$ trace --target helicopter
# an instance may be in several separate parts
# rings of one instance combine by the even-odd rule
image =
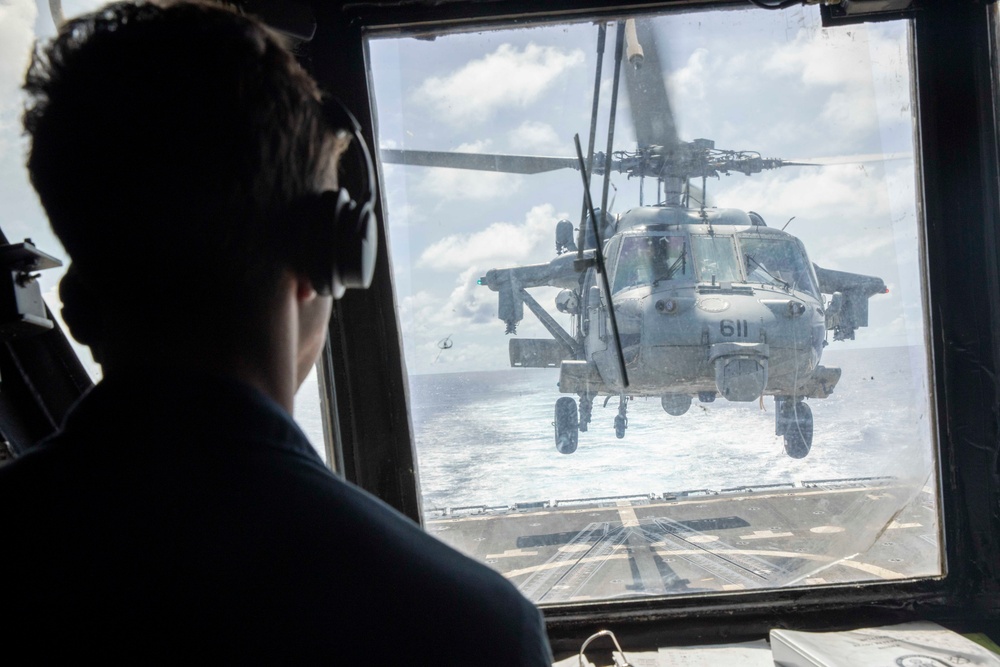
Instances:
[[[762,156],[759,152],[717,149],[710,139],[680,140],[671,111],[653,27],[643,19],[617,20],[614,75],[606,152],[594,152],[602,57],[598,58],[587,159],[578,145],[577,158],[391,149],[380,150],[385,163],[529,174],[569,168],[581,171],[586,202],[590,200],[590,175],[604,176],[601,207],[585,204],[578,229],[569,219],[555,225],[555,258],[545,263],[488,270],[478,282],[498,294],[497,316],[514,336],[526,305],[552,337],[544,339],[510,338],[508,351],[511,367],[559,368],[558,397],[553,420],[556,449],[563,454],[573,453],[592,420],[594,400],[603,395],[605,407],[616,396],[615,437],[624,438],[628,425],[628,402],[638,396],[659,397],[664,411],[674,417],[688,412],[694,400],[751,403],[775,397],[775,435],[783,437],[785,453],[798,460],[809,455],[815,423],[807,399],[829,398],[841,378],[841,369],[820,365],[830,331],[835,342],[854,339],[857,328],[868,326],[869,298],[888,291],[882,278],[822,268],[811,262],[802,242],[789,232],[768,225],[758,212],[708,206],[707,179],[738,172],[749,176],[766,170],[813,165]],[[616,99],[623,73],[638,146],[633,150],[613,150]],[[612,172],[640,179],[640,205],[613,216],[606,205]],[[565,329],[527,290],[545,286],[558,288],[555,310],[573,317],[571,330]],[[643,182],[655,178],[655,203],[643,202]],[[603,55],[607,23],[598,23],[598,52]]]

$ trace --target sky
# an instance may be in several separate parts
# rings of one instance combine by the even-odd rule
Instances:
[[[906,25],[901,23],[822,29],[815,7],[774,12],[748,10],[675,15],[657,24],[669,95],[682,139],[712,138],[720,148],[746,149],[788,159],[886,154],[913,156]],[[382,165],[394,278],[409,372],[419,373],[506,368],[508,361],[503,325],[496,317],[496,294],[475,283],[488,269],[549,261],[554,256],[554,224],[563,217],[578,221],[581,199],[579,175],[571,170],[528,176]],[[433,40],[406,38],[373,39],[370,44],[370,70],[377,109],[378,143],[386,147],[570,156],[575,132],[586,138],[590,123],[597,27],[592,22],[565,25],[446,35]],[[775,227],[794,217],[787,230],[802,238],[813,261],[822,266],[883,277],[891,291],[870,300],[871,325],[846,345],[881,346],[922,343],[923,328],[912,156],[895,160],[788,169],[752,176],[733,175],[708,184],[714,204],[758,211]],[[11,240],[31,237],[43,251],[65,258],[26,178],[20,117],[24,101],[19,89],[34,39],[55,34],[46,0],[0,0],[0,227]],[[603,149],[612,81],[613,27],[604,59],[597,148]],[[613,213],[639,204],[638,183],[620,175],[612,180]],[[621,90],[615,149],[634,148],[627,97]],[[62,269],[42,273],[41,285],[51,307],[58,312],[57,285]],[[69,17],[104,4],[90,0],[65,0],[64,13]],[[548,337],[530,314],[518,329],[523,337]],[[548,308],[555,291],[542,288],[534,294]],[[438,344],[448,337],[454,346],[442,352]]]
[[[757,211],[778,228],[794,217],[787,230],[803,240],[812,261],[823,267],[883,277],[891,292],[870,299],[870,328],[858,330],[856,341],[836,344],[870,348],[924,343],[914,179],[908,28],[903,22],[823,29],[815,6],[775,12],[748,10],[678,14],[656,20],[656,29],[668,92],[681,139],[712,138],[717,148],[758,151],[766,157],[822,161],[822,167],[792,167],[747,177],[737,174],[708,182],[709,194],[716,205]],[[382,164],[389,239],[408,370],[417,373],[498,369],[508,366],[505,327],[496,317],[496,293],[475,283],[488,269],[547,262],[554,256],[554,227],[561,217],[578,223],[582,194],[579,174],[570,170],[528,176]],[[597,27],[593,22],[443,35],[431,40],[395,36],[370,40],[370,62],[380,147],[541,155],[573,156],[573,134],[588,137],[596,56]],[[603,151],[612,87],[614,30],[611,26],[605,53],[597,145]],[[612,178],[613,213],[639,205],[638,179]],[[616,119],[615,151],[636,147],[623,84]],[[569,330],[569,319],[551,308],[555,290],[543,288],[532,293]],[[529,313],[517,331],[524,337],[549,337]],[[447,337],[454,346],[442,352],[439,343]],[[646,203],[656,184],[646,183]]]

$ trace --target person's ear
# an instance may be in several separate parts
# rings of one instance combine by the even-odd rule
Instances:
[[[299,303],[313,300],[319,295],[312,282],[308,277],[300,274],[294,274],[295,295],[296,299]]]

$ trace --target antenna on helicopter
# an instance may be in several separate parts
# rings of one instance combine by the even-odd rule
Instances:
[[[792,216],[785,224],[781,229],[781,231],[784,231],[788,226],[796,217],[797,216]]]
[[[600,275],[605,296],[608,301],[608,313],[616,349],[619,368],[621,374],[623,390],[629,386],[625,362],[620,340],[614,306],[611,300],[611,292],[605,265],[599,228],[588,186],[589,180],[578,133],[574,138],[577,155],[584,186],[584,199],[585,205],[590,213],[590,218],[596,240],[595,251],[597,270]]]

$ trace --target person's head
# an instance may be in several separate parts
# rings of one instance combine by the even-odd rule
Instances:
[[[150,347],[152,355],[157,345],[206,346],[213,350],[261,349],[282,276],[305,273],[295,212],[303,197],[336,186],[336,159],[347,139],[326,124],[317,87],[284,46],[280,37],[255,20],[210,3],[168,2],[118,3],[66,23],[52,42],[37,47],[24,85],[30,99],[23,121],[31,140],[27,169],[53,227],[73,262],[76,287],[67,290],[67,316],[74,313],[73,295],[87,293],[91,299],[68,318],[72,332],[85,343],[106,347],[105,358],[130,339]]]

